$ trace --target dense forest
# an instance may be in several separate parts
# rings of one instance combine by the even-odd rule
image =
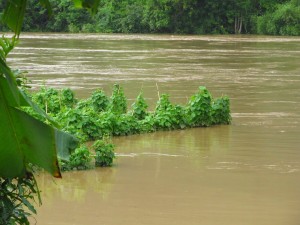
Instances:
[[[89,14],[87,11],[75,9],[72,0],[50,0],[53,8],[53,14],[49,17],[46,9],[41,7],[37,0],[28,0],[27,15],[23,25],[23,31],[64,32],[90,32],[113,33],[166,33],[189,34],[257,34],[282,35],[300,35],[300,0],[225,0],[221,1],[211,0],[101,0],[99,6],[98,12],[93,15]],[[2,10],[6,1],[1,1],[0,6]],[[5,28],[0,25],[0,30],[5,30]]]

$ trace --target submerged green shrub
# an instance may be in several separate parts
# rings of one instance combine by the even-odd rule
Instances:
[[[59,91],[52,88],[48,89],[43,88],[37,93],[33,94],[33,98],[39,105],[45,105],[46,98],[48,101],[48,107],[57,122],[62,126],[64,130],[74,135],[83,141],[102,139],[105,135],[111,135],[115,136],[126,135],[164,130],[183,129],[187,127],[192,127],[207,126],[221,124],[229,124],[231,120],[230,111],[230,104],[228,96],[217,99],[213,99],[211,95],[205,87],[200,87],[197,93],[191,97],[187,106],[174,105],[171,103],[167,94],[162,94],[157,104],[154,112],[147,112],[148,106],[141,92],[132,106],[132,112],[126,113],[127,109],[127,102],[122,88],[118,85],[114,85],[112,95],[110,101],[102,90],[97,90],[93,92],[90,98],[84,99],[78,102],[75,98],[73,92],[69,89],[64,89]]]
[[[42,109],[47,113],[53,115],[55,115],[65,108],[70,108],[74,107],[78,100],[74,98],[74,93],[71,89],[67,88],[60,90],[52,88],[50,88],[42,87],[39,91],[39,92],[32,94],[32,100]]]
[[[197,93],[192,96],[186,106],[174,105],[171,103],[167,94],[162,94],[156,105],[155,112],[147,112],[148,106],[141,92],[132,106],[132,112],[127,113],[127,102],[123,90],[119,85],[115,85],[110,101],[102,90],[98,90],[92,93],[91,97],[78,101],[75,98],[73,92],[69,89],[60,90],[42,88],[39,93],[34,93],[32,99],[41,105],[47,105],[48,112],[53,116],[55,121],[66,131],[76,136],[82,143],[93,140],[101,140],[94,143],[96,165],[105,166],[111,165],[114,157],[112,144],[102,140],[107,136],[118,136],[152,132],[159,130],[165,130],[184,129],[188,127],[197,127],[221,124],[228,124],[231,122],[230,109],[230,102],[228,96],[214,99],[205,87],[200,87]],[[65,170],[90,168],[91,156],[87,147],[83,145],[72,153],[69,161],[60,161],[61,168]]]
[[[155,124],[155,119],[153,114],[149,114],[145,117],[146,118],[142,120],[138,120],[139,127],[140,133],[148,133],[156,131]]]
[[[183,107],[176,105],[172,105],[169,99],[169,96],[163,93],[157,103],[154,115],[154,125],[156,130],[161,130],[159,129],[165,130],[178,129],[182,129],[186,127],[186,123],[184,119],[184,112]]]
[[[206,126],[210,126],[212,123],[212,110],[211,105],[212,101],[212,97],[211,95],[205,87],[201,86],[200,85],[198,92],[194,95],[191,98],[188,104],[187,109],[187,115],[189,123],[192,127]]]
[[[213,124],[230,124],[231,120],[230,109],[230,101],[228,97],[227,96],[223,96],[225,97],[218,98],[213,101],[212,106],[212,116]]]
[[[109,104],[109,100],[108,98],[103,91],[104,90],[97,90],[93,92],[91,96],[91,103],[93,107],[94,111],[99,112],[106,111]]]
[[[138,120],[133,116],[129,114],[124,114],[117,116],[115,122],[113,130],[113,136],[119,136],[130,135],[140,133],[140,130]]]
[[[148,114],[147,111],[148,106],[144,98],[142,93],[140,93],[137,98],[135,102],[132,105],[133,115],[136,119],[141,120],[145,119],[145,118],[147,115]]]
[[[115,125],[116,123],[117,115],[114,114],[109,112],[103,112],[99,114],[98,115],[98,124],[101,134],[101,138],[103,138],[105,136],[110,136],[113,134]]]
[[[53,88],[48,88],[42,87],[40,90],[40,91],[33,95],[33,101],[37,103],[39,107],[45,111],[46,113],[55,114],[59,112],[61,108],[61,101],[59,95],[59,91]]]
[[[81,110],[83,110],[87,108],[90,108],[92,103],[91,102],[91,98],[86,98],[88,99],[83,99],[81,100],[77,103],[75,108]]]
[[[92,167],[91,164],[92,157],[90,152],[86,145],[81,145],[80,147],[76,148],[74,152],[72,152],[70,156],[69,161],[61,160],[60,161],[60,168],[65,171],[77,169],[75,170],[83,170],[88,169]]]
[[[78,138],[82,140],[87,140],[87,136],[83,134],[82,129],[84,117],[82,111],[76,108],[69,108],[71,109],[67,109],[63,110],[60,112],[54,117],[63,128],[63,130],[69,133],[74,135]]]
[[[109,110],[113,113],[118,114],[123,114],[127,112],[127,101],[125,96],[124,93],[123,89],[117,84],[115,84],[113,88],[113,92],[111,98]]]
[[[101,140],[97,140],[92,146],[92,147],[94,150],[96,155],[95,156],[95,165],[101,167],[112,166],[113,162],[113,160],[115,157],[114,149],[114,145],[110,142],[112,141],[106,137],[105,137]]]
[[[63,106],[70,108],[74,107],[74,106],[78,101],[75,97],[74,93],[70,88],[66,88],[61,90],[61,102]]]

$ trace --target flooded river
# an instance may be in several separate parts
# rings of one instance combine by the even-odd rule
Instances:
[[[239,36],[98,35],[26,34],[21,37],[21,43],[11,55],[9,63],[15,67],[27,70],[35,88],[45,84],[60,88],[68,86],[75,90],[79,97],[86,97],[97,88],[103,88],[109,95],[114,83],[121,83],[128,98],[133,100],[142,89],[151,109],[157,101],[157,85],[160,93],[169,93],[174,103],[186,103],[188,97],[197,91],[198,85],[206,86],[215,97],[225,94],[230,97],[233,120],[231,125],[138,135],[114,138],[118,157],[113,167],[88,171],[63,173],[63,180],[54,179],[47,175],[41,174],[38,179],[42,193],[43,205],[37,209],[36,224],[45,225],[89,225],[93,224],[106,225],[300,225],[300,38]]]

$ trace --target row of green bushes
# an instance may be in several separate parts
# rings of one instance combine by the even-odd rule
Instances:
[[[71,133],[84,143],[88,141],[100,140],[91,147],[95,152],[95,159],[96,165],[103,166],[110,166],[112,163],[113,153],[113,146],[106,137],[128,135],[152,132],[160,130],[169,130],[182,129],[196,127],[204,127],[221,124],[229,124],[231,120],[229,98],[226,96],[214,99],[205,87],[199,87],[198,91],[191,97],[188,103],[184,106],[171,103],[167,94],[162,94],[157,103],[154,111],[150,112],[142,93],[140,93],[129,111],[127,107],[127,101],[123,89],[118,85],[114,85],[112,95],[109,97],[101,90],[94,91],[89,98],[80,100],[76,99],[73,92],[69,89],[58,90],[53,88],[41,88],[40,91],[31,94],[32,100],[36,103],[62,127],[64,131]],[[90,161],[91,155],[86,146],[82,146],[72,154],[69,162],[63,162],[62,169],[86,168]],[[31,108],[26,109],[32,114]],[[78,160],[78,158],[84,159],[86,160]],[[79,161],[85,161],[80,164]],[[40,115],[33,115],[37,117]]]

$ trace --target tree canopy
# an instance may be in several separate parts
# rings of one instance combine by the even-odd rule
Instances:
[[[27,13],[31,15],[25,18],[23,29],[25,31],[77,32],[146,33],[211,34],[231,34],[238,33],[285,35],[300,35],[300,0],[226,0],[222,1],[206,0],[112,0],[100,0],[97,13],[92,16],[84,10],[75,10],[76,4],[71,0],[49,0],[54,13],[52,17],[48,19],[47,10],[38,4],[38,0],[28,0]]]

